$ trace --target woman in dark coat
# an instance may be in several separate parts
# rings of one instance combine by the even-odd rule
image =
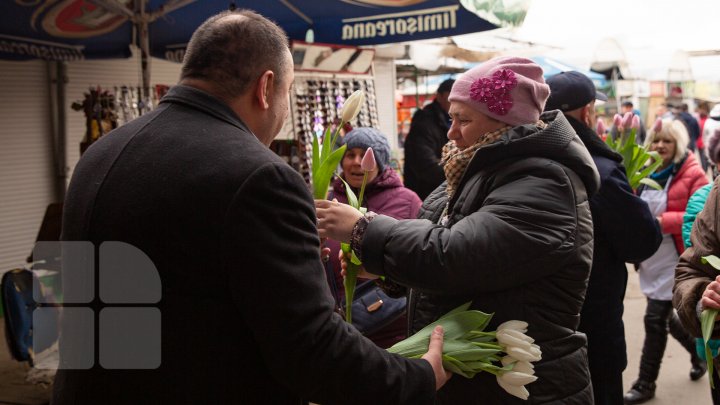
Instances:
[[[490,60],[467,72],[455,84],[450,94],[452,124],[443,156],[446,181],[425,200],[418,220],[399,221],[383,215],[361,215],[346,206],[316,200],[321,235],[349,242],[369,272],[412,287],[409,308],[411,332],[415,332],[462,303],[472,300],[472,308],[495,314],[487,329],[495,329],[500,323],[515,319],[529,322],[527,334],[535,339],[544,354],[535,368],[538,380],[527,386],[529,397],[527,402],[511,396],[500,387],[492,374],[482,373],[470,380],[456,375],[437,395],[441,404],[592,404],[592,394],[586,354],[586,337],[576,331],[591,266],[593,231],[588,199],[598,188],[599,178],[591,157],[565,118],[556,111],[540,116],[549,93],[539,66],[527,59],[506,57]]]

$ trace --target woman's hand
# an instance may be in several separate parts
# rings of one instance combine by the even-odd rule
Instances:
[[[704,309],[716,309],[720,310],[720,276],[717,276],[715,280],[708,285],[703,293],[701,300],[701,304]]]
[[[350,260],[349,254],[345,254],[341,249],[339,252],[338,258],[340,262],[341,268],[341,274],[344,278],[346,275],[347,262]],[[359,270],[357,276],[359,278],[374,280],[379,278],[379,276],[367,272],[363,266],[359,266]]]
[[[318,230],[321,238],[330,238],[342,242],[349,243],[352,231],[355,224],[363,215],[362,213],[351,206],[346,204],[342,204],[333,198],[333,201],[323,200],[315,200],[315,204],[318,221]]]

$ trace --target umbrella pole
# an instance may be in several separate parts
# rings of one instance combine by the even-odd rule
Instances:
[[[151,59],[149,53],[149,32],[148,28],[149,24],[149,19],[145,9],[146,0],[141,0],[136,3],[139,10],[140,17],[137,26],[139,37],[141,56],[142,88],[142,100],[144,108],[141,114],[150,110],[150,81]]]

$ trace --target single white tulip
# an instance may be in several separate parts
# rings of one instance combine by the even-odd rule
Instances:
[[[529,352],[532,348],[531,343],[525,340],[518,338],[506,332],[510,331],[506,329],[496,332],[496,337],[499,343],[507,347],[519,347]]]
[[[530,343],[534,343],[534,339],[522,332],[517,330],[511,329],[507,329],[507,328],[502,330],[503,333],[528,342]]]
[[[523,321],[513,320],[512,320],[504,322],[497,327],[496,331],[500,331],[506,329],[510,329],[519,331],[524,333],[527,332],[528,323]]]
[[[523,386],[530,383],[536,381],[538,377],[531,374],[516,371],[511,371],[503,372],[498,376],[498,380],[505,382],[511,385],[519,386]]]
[[[517,386],[509,384],[500,379],[498,375],[497,380],[498,385],[505,390],[509,394],[524,400],[527,400],[529,397],[529,393],[527,389],[523,386]]]
[[[530,375],[534,375],[535,371],[534,369],[534,365],[526,361],[519,361],[514,364],[512,371],[526,374]]]
[[[346,100],[344,104],[342,109],[342,113],[341,117],[343,122],[350,122],[356,118],[358,114],[365,102],[365,93],[361,90],[355,90]]]
[[[514,356],[507,355],[501,358],[501,363],[503,367],[505,367],[518,361],[519,360],[513,357]]]
[[[521,370],[516,370],[516,366],[514,366],[513,371],[520,371],[525,372],[529,374],[534,374],[534,366],[532,363],[525,361],[521,361],[509,355],[507,355],[501,358],[501,363],[504,368],[511,364],[522,363],[523,365]],[[527,369],[532,370],[532,372],[528,372]]]
[[[532,351],[528,351],[518,347],[511,346],[506,348],[505,352],[518,360],[531,362],[534,361],[539,361],[541,358],[541,356],[531,350]]]

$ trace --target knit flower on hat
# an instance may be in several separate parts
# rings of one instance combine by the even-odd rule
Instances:
[[[508,69],[501,69],[493,73],[490,78],[480,78],[473,82],[470,89],[470,97],[478,102],[487,104],[489,111],[497,115],[506,115],[513,106],[513,101],[510,95],[510,91],[517,86],[517,79],[514,72]]]

